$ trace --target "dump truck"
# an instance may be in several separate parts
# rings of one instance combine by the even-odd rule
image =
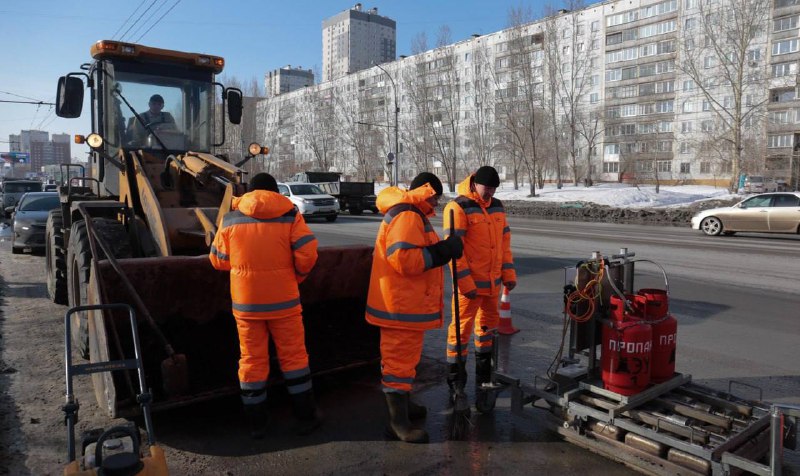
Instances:
[[[296,174],[289,180],[293,182],[313,183],[319,187],[322,191],[337,198],[342,211],[346,210],[353,215],[361,215],[365,209],[377,214],[376,198],[374,182],[354,182],[341,180],[341,172],[304,171]]]
[[[242,92],[215,81],[225,64],[222,57],[106,40],[95,43],[90,50],[93,62],[58,79],[56,114],[67,119],[81,116],[86,88],[90,92],[91,134],[76,136],[76,141],[90,146],[89,172],[63,173],[69,179],[59,187],[61,207],[49,215],[46,230],[46,268],[48,293],[54,302],[81,307],[125,302],[135,309],[140,328],[144,370],[153,388],[153,411],[239,392],[236,372],[239,355],[238,338],[230,304],[229,274],[213,270],[207,256],[215,233],[234,198],[246,192],[246,172],[241,168],[248,159],[269,151],[255,142],[237,164],[215,150],[225,142],[225,123],[239,124],[242,114]],[[372,250],[367,247],[321,249],[317,266],[300,288],[312,369],[320,373],[375,361],[378,355],[378,332],[364,323],[363,314]],[[125,314],[104,308],[72,313],[72,347],[93,363],[134,358]],[[97,401],[113,417],[137,414],[135,376],[124,372],[92,374]],[[343,353],[337,342],[344,340],[358,342]],[[155,102],[164,105],[160,112],[148,104]],[[353,272],[343,280],[341,270]]]

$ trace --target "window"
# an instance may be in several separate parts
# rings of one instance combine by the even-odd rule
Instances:
[[[796,52],[800,49],[800,40],[796,38],[775,42],[772,46],[772,55],[774,56]]]
[[[687,142],[681,142],[679,148],[680,153],[683,154],[688,154],[691,152],[691,148],[689,143]]]
[[[697,0],[685,0],[684,3],[685,10],[686,9],[688,9],[697,7]]]
[[[705,69],[712,68],[715,64],[715,58],[711,56],[706,56],[704,59],[703,64]]]
[[[686,162],[682,162],[681,164],[680,162],[680,173],[683,174],[689,174],[690,172],[690,163]]]
[[[671,168],[672,162],[667,160],[661,160],[657,161],[657,168],[658,172],[671,172]]]
[[[714,129],[714,125],[712,120],[703,120],[701,123],[701,130],[704,132],[712,132]]]
[[[710,101],[706,100],[703,100],[702,105],[702,110],[706,112],[710,111],[712,109]]]
[[[562,52],[565,56],[566,55],[570,54],[570,46],[568,45],[566,45],[562,47]]]
[[[656,103],[656,108],[658,113],[666,113],[673,112],[674,103],[671,99],[666,101],[660,101]]]
[[[681,132],[684,133],[691,133],[692,131],[692,122],[682,122],[681,125]]]
[[[648,172],[653,170],[653,165],[652,161],[648,160],[637,160],[636,165],[636,170],[639,172]]]
[[[607,70],[605,79],[608,82],[618,81],[621,80],[621,69],[614,69],[612,70]]]
[[[592,21],[591,24],[591,31],[599,31],[599,21]]]
[[[686,91],[691,91],[695,89],[695,82],[692,80],[685,80],[683,83],[683,90]]]
[[[642,115],[642,116],[646,115],[653,114],[656,112],[656,107],[655,103],[642,103],[644,104],[639,104],[639,110],[638,115]]]
[[[585,24],[581,24],[577,25],[577,35],[581,35],[585,34]]]
[[[590,93],[590,103],[594,104],[598,102],[599,102],[599,93]]]
[[[614,45],[622,42],[623,40],[622,34],[620,31],[619,33],[615,33],[607,35],[606,38],[606,44],[607,46],[612,45]]]
[[[795,98],[795,89],[790,89],[774,90],[770,92],[770,96],[771,102],[782,102],[793,101]]]
[[[759,49],[752,49],[747,52],[747,58],[749,62],[753,65],[758,62],[761,58],[761,50]]]
[[[633,79],[637,77],[637,74],[638,68],[634,66],[635,67],[623,68],[622,71],[622,80]]]
[[[682,112],[687,113],[693,112],[694,110],[694,106],[693,102],[689,100],[685,100],[682,105]]]
[[[672,131],[672,122],[666,121],[659,121],[658,124],[658,132],[663,133],[673,132]]]
[[[604,150],[604,154],[607,155],[617,155],[620,153],[620,149],[619,144],[606,144]]]
[[[663,81],[655,84],[655,91],[656,93],[660,93],[673,92],[674,90],[674,81]]]
[[[777,134],[775,135],[768,135],[768,148],[777,148],[792,147],[792,134]]]
[[[700,163],[700,173],[705,174],[709,174],[711,171],[710,162],[704,161]]]
[[[619,162],[603,162],[603,173],[618,173],[619,171]]]
[[[794,15],[775,19],[773,22],[773,31],[778,32],[798,28],[798,15]]]
[[[694,29],[698,20],[695,18],[687,18],[684,23],[684,29],[688,31]]]
[[[469,63],[471,54],[470,52],[466,52],[464,56],[464,61]]]
[[[591,43],[591,49],[594,50],[599,49],[600,45],[599,43],[599,39],[593,39]]]
[[[774,195],[773,202],[773,207],[797,207],[800,203],[800,198],[794,195],[784,194]]]
[[[591,86],[598,86],[600,83],[599,75],[597,74],[595,74],[591,76]]]
[[[772,65],[772,77],[775,78],[792,75],[796,74],[798,70],[798,66],[797,62],[791,62],[777,63]]]
[[[637,109],[638,109],[636,104],[627,104],[629,105],[624,105],[620,107],[620,116],[623,117],[632,117],[637,115]]]

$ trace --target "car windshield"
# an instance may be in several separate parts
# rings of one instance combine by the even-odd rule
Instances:
[[[320,195],[324,193],[316,186],[311,184],[302,184],[300,185],[294,185],[290,186],[291,190],[294,195]]]
[[[42,185],[39,183],[19,183],[7,182],[4,186],[4,191],[8,193],[22,193],[42,190]]]
[[[769,207],[772,196],[770,195],[763,195],[759,196],[753,197],[742,202],[741,206],[744,208],[761,207]]]
[[[45,211],[54,209],[58,207],[60,203],[57,194],[52,196],[31,196],[25,197],[19,206],[19,211]]]
[[[749,176],[748,179],[750,183],[760,183],[764,182],[764,177],[760,176]]]

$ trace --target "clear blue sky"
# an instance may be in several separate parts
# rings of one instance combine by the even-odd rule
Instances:
[[[308,68],[321,67],[321,24],[323,19],[354,6],[355,1],[333,0],[234,0],[224,1],[202,0],[1,0],[0,5],[0,30],[3,34],[0,55],[0,100],[34,100],[54,102],[58,76],[79,70],[80,64],[90,62],[89,48],[95,41],[103,39],[120,39],[158,47],[219,55],[227,59],[223,76],[233,76],[245,82],[255,77],[262,83],[265,72],[287,64]],[[397,21],[397,55],[410,54],[412,37],[421,32],[427,33],[429,45],[434,44],[440,26],[448,25],[453,41],[465,39],[474,33],[487,34],[506,27],[509,7],[529,6],[535,18],[541,17],[545,4],[560,9],[561,1],[531,0],[376,0],[361,2],[365,10],[376,6],[380,13]],[[8,134],[17,134],[24,129],[41,129],[51,133],[85,134],[90,132],[88,110],[78,119],[58,119],[49,107],[0,103],[0,151],[8,151]],[[73,144],[72,155],[84,159],[87,147]],[[150,6],[138,24],[133,23]]]

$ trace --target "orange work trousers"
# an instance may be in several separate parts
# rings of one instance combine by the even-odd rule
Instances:
[[[498,302],[499,294],[489,295],[478,295],[472,300],[459,293],[458,297],[460,328],[461,355],[465,360],[468,354],[468,343],[474,327],[474,341],[476,353],[492,353],[492,334],[491,330],[496,328],[499,324],[499,317]],[[455,317],[455,311],[453,307],[451,323],[448,328],[448,340],[446,352],[447,362],[452,364],[457,363]]]
[[[239,377],[241,390],[252,392],[258,392],[266,388],[267,378],[270,372],[269,339],[271,335],[276,348],[277,357],[290,394],[296,394],[311,389],[311,381],[302,318],[300,313],[294,316],[275,319],[236,319],[240,344]]]
[[[410,330],[381,327],[380,332],[381,336],[380,343],[382,376],[383,392],[388,393],[407,393],[411,391],[416,372],[416,367],[420,360],[423,346],[424,330]]]

